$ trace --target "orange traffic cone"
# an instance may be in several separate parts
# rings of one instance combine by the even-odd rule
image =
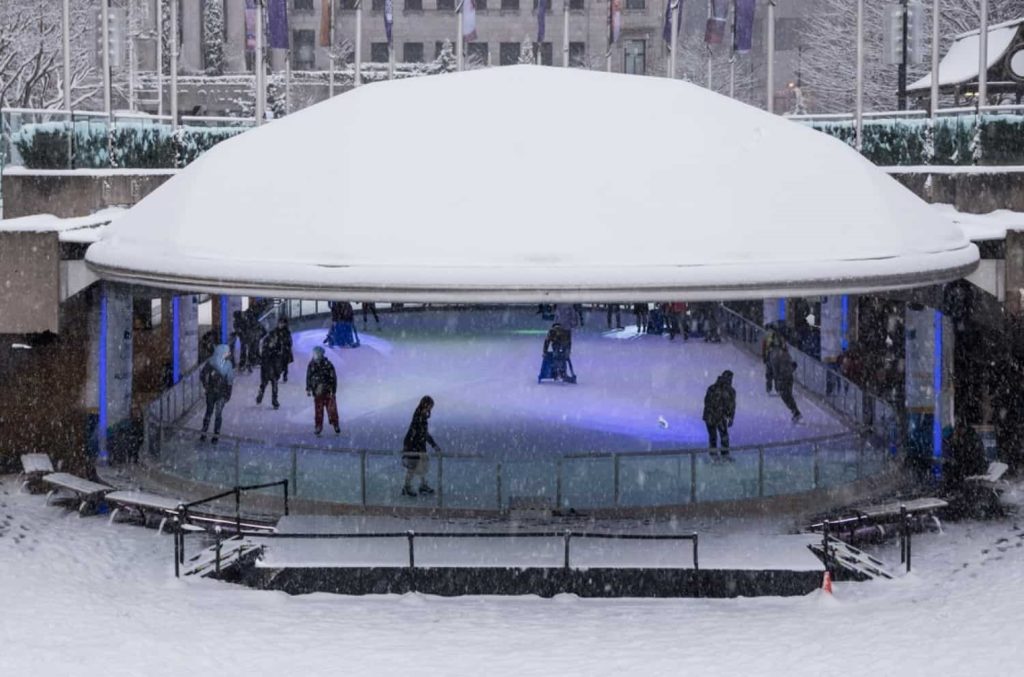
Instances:
[[[826,570],[823,577],[822,590],[826,593],[831,595],[833,591],[832,590],[832,581],[831,577],[830,572]]]

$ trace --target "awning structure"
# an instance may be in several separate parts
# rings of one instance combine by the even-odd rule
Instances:
[[[956,279],[975,269],[979,254],[957,226],[844,144],[818,132],[682,81],[562,68],[517,65],[364,86],[219,144],[118,219],[87,253],[88,264],[104,279],[166,288],[233,294],[329,299],[478,302],[693,300],[857,292],[923,285]]]
[[[939,87],[951,87],[979,80],[980,52],[980,30],[974,30],[957,35],[947,54],[939,61]],[[1007,53],[1014,44],[1024,18],[989,26],[987,48],[988,69],[992,69],[1007,57]],[[932,74],[930,73],[907,87],[910,92],[930,90],[932,83]]]

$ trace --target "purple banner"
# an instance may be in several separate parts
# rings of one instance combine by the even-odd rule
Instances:
[[[245,0],[245,22],[246,44],[246,48],[250,50],[255,49],[255,35],[256,9],[255,0]]]
[[[385,0],[383,16],[385,30],[386,34],[387,42],[389,49],[393,46],[393,37],[392,33],[393,23],[393,0]]]
[[[671,17],[673,1],[669,0],[667,3],[663,29],[663,38],[666,43],[671,44]],[[683,0],[678,0],[677,21],[678,30],[681,34],[683,7]]]
[[[268,15],[269,43],[269,47],[273,49],[289,49],[288,15],[287,4],[287,0],[268,0],[267,11]]]
[[[727,0],[711,0],[711,17],[708,18],[706,27],[705,40],[706,44],[711,45],[723,44],[727,20],[728,8]]]
[[[752,43],[753,27],[755,14],[756,0],[735,0],[734,31],[734,51],[742,53],[749,52],[752,48]]]
[[[549,4],[548,0],[538,0],[537,17],[538,21],[537,42],[541,44],[544,40],[545,32],[545,16]]]

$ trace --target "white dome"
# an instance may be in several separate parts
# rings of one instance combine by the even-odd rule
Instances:
[[[681,81],[549,67],[517,66],[367,85],[219,144],[130,210],[88,251],[87,262],[105,279],[181,289],[256,295],[403,301],[515,302],[716,299],[847,292],[920,285],[959,278],[975,268],[979,255],[957,226],[842,143],[810,129]]]

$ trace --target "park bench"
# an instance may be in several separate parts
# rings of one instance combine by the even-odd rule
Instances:
[[[28,454],[22,454],[20,458],[22,466],[21,478],[22,480],[20,487],[23,489],[27,487],[31,493],[42,489],[42,479],[45,475],[55,472],[52,463],[47,454],[39,453],[30,453]]]
[[[87,507],[95,507],[104,496],[110,492],[114,491],[113,487],[76,476],[69,473],[58,472],[44,475],[41,480],[52,487],[47,496],[47,504],[49,504],[51,497],[61,491],[65,491],[74,495],[74,500],[79,501],[78,512],[82,515]]]
[[[166,521],[178,515],[184,501],[148,492],[135,490],[120,490],[106,494],[105,498],[106,502],[114,507],[110,519],[112,524],[122,509],[138,516],[145,525],[149,516],[154,515],[160,518],[160,523],[158,531],[162,531]]]

